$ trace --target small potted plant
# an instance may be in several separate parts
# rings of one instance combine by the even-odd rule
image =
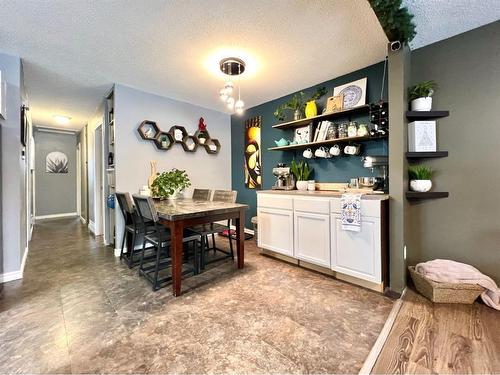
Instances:
[[[302,118],[307,104],[309,104],[309,108],[307,111],[308,116],[305,117],[309,118],[315,116],[314,111],[317,115],[317,110],[316,106],[315,101],[327,93],[326,87],[321,87],[312,95],[310,99],[306,99],[304,92],[297,93],[287,102],[279,106],[274,112],[274,116],[280,121],[285,121],[285,110],[289,109],[293,111],[294,115],[293,119],[298,120]]]
[[[180,170],[173,168],[172,170],[165,172],[161,173],[154,181],[151,186],[152,194],[154,198],[163,199],[169,198],[170,199],[176,199],[180,197],[183,190],[191,186],[190,180],[187,174],[184,170]]]
[[[432,96],[437,86],[435,81],[430,80],[421,82],[409,88],[409,98],[411,102],[411,111],[430,111],[432,108]]]
[[[307,162],[303,161],[297,164],[295,160],[292,160],[290,169],[292,173],[296,180],[296,186],[298,190],[307,190],[308,180],[312,172],[312,170],[309,166]]]
[[[433,170],[429,167],[424,165],[419,165],[417,166],[413,166],[409,167],[408,172],[410,183],[410,190],[417,192],[428,192],[432,187],[432,183],[431,179],[433,174]]]

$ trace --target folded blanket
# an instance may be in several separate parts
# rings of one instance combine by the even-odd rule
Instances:
[[[343,230],[354,231],[359,232],[361,229],[361,198],[362,194],[352,194],[346,193],[342,194],[341,201],[341,221]]]
[[[487,305],[497,310],[500,310],[500,290],[494,281],[489,277],[483,274],[478,270],[470,265],[450,260],[437,259],[430,261],[417,264],[415,268],[417,272],[430,279],[437,282],[474,284],[477,284],[486,289],[481,295],[483,301]]]

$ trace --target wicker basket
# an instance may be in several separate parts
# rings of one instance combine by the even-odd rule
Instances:
[[[451,303],[472,304],[484,290],[484,288],[476,284],[444,283],[436,282],[431,280],[416,272],[415,267],[411,266],[408,268],[417,291],[433,302],[440,303]]]

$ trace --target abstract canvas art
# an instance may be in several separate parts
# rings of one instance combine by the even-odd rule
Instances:
[[[261,149],[261,116],[257,116],[246,120],[245,125],[245,164],[244,168],[245,176],[245,186],[250,189],[261,189],[262,187]]]
[[[68,160],[67,155],[62,152],[58,151],[54,151],[47,154],[46,159],[46,173],[68,173]]]

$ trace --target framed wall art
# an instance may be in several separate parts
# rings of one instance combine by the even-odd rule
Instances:
[[[262,189],[262,177],[261,154],[261,116],[256,116],[245,121],[245,146],[244,157],[245,163],[244,168],[245,186],[250,189]]]
[[[68,173],[68,158],[66,154],[62,152],[58,151],[54,151],[47,154],[46,159],[46,173]]]
[[[333,94],[335,96],[339,95],[343,95],[343,109],[354,108],[366,104],[366,97],[367,77],[359,80],[348,83],[347,84],[335,87]]]
[[[311,142],[312,134],[312,122],[311,124],[301,127],[295,129],[294,133],[294,137],[293,141],[297,144],[302,144]]]

